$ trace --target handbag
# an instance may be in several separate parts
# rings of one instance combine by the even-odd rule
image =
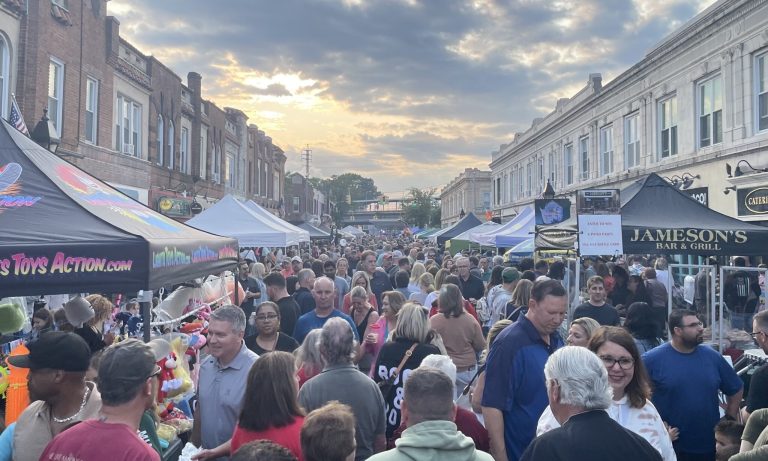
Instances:
[[[397,368],[391,376],[385,380],[381,381],[377,383],[385,401],[387,400],[402,369],[407,361],[412,355],[418,343],[414,343],[405,353],[400,363]]]

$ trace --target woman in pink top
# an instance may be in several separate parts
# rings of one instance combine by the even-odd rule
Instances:
[[[208,450],[204,450],[192,458],[196,460],[206,460],[233,454],[243,445],[252,441],[266,439],[285,447],[300,461],[304,461],[300,441],[300,431],[304,421],[304,412],[298,404],[298,383],[294,358],[292,354],[280,351],[274,351],[262,355],[253,365],[249,373],[243,406],[232,438],[218,447]]]
[[[382,314],[376,322],[368,325],[358,350],[357,363],[368,363],[368,369],[362,371],[369,374],[369,376],[373,376],[373,366],[376,362],[379,352],[389,336],[390,332],[394,330],[397,323],[397,317],[398,313],[406,301],[404,296],[400,292],[394,291],[387,291],[382,294]]]

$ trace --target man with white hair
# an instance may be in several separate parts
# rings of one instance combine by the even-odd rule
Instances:
[[[606,410],[612,401],[612,391],[605,366],[595,354],[583,347],[568,346],[557,351],[547,360],[544,370],[550,407],[556,420],[560,423],[561,427],[548,432],[535,439],[522,454],[521,461],[547,461],[570,460],[611,461],[618,459],[625,461],[662,461],[661,455],[642,437],[626,429],[610,418]]]

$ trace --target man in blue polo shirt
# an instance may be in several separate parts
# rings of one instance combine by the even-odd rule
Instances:
[[[335,290],[335,283],[329,278],[324,276],[315,280],[312,292],[315,302],[315,307],[314,309],[299,317],[296,323],[293,335],[294,339],[301,344],[308,333],[313,329],[322,328],[328,319],[335,317],[340,317],[349,323],[353,331],[356,340],[359,340],[356,326],[351,318],[340,311],[334,308]]]
[[[482,399],[482,409],[491,444],[491,453],[496,461],[517,461],[530,442],[534,439],[537,422],[548,404],[544,375],[544,365],[551,354],[565,344],[557,331],[565,317],[567,306],[567,294],[561,283],[555,280],[547,280],[534,283],[526,315],[500,333],[491,347],[487,362],[485,387]]]

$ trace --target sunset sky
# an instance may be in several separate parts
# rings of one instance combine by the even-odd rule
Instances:
[[[471,1],[429,0],[113,0],[108,3],[109,13],[119,19],[121,35],[143,52],[157,57],[185,80],[189,70],[203,75],[203,96],[219,105],[240,108],[284,150],[288,158],[287,170],[300,170],[300,151],[308,144],[313,150],[312,176],[326,177],[351,171],[373,178],[381,191],[394,195],[410,187],[441,187],[466,167],[488,168],[491,152],[531,125],[532,120],[553,110],[557,99],[572,96],[586,84],[589,72],[602,72],[603,85],[638,61],[657,42],[711,4],[713,0],[479,0]]]

